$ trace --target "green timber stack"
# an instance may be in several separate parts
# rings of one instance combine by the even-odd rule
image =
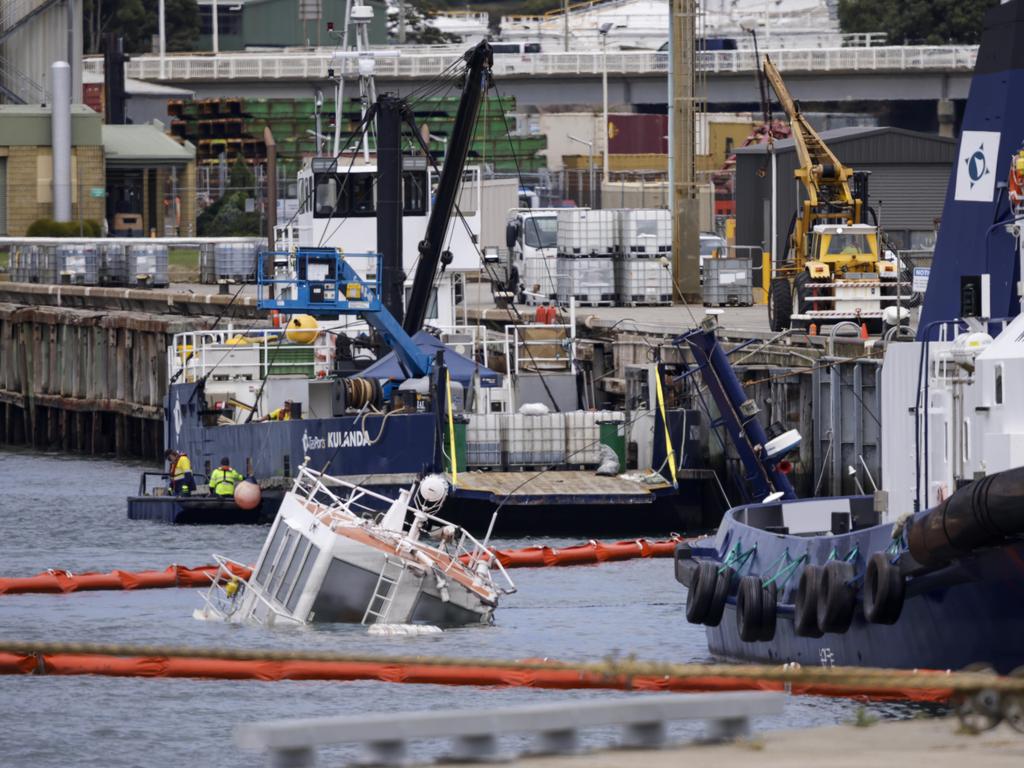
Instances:
[[[193,101],[169,100],[168,105],[172,134],[190,140],[197,148],[197,161],[202,165],[216,165],[222,152],[229,163],[241,158],[249,164],[263,163],[267,157],[262,130],[269,126],[277,143],[278,165],[290,176],[301,167],[304,158],[315,154],[315,107],[313,98],[275,99],[225,97]],[[545,166],[541,153],[547,147],[544,135],[509,136],[505,126],[514,129],[515,120],[505,116],[515,109],[515,99],[490,97],[483,102],[470,151],[470,164],[485,164],[500,173],[535,172]],[[458,97],[437,97],[414,101],[412,105],[417,124],[426,125],[433,137],[429,143],[432,154],[440,163],[447,138],[451,133],[458,107]],[[347,100],[341,114],[343,144],[359,124],[361,115],[359,101]],[[321,113],[322,130],[329,136],[333,136],[335,114],[332,108]]]

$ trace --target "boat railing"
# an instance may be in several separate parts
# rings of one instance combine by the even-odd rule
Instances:
[[[250,569],[247,565],[223,556],[215,554],[213,556],[218,566],[218,570],[211,578],[211,585],[202,596],[204,603],[219,616],[226,618],[235,613],[240,606],[241,593],[236,593],[235,597],[228,597],[224,587],[225,583],[234,580],[241,582],[274,616],[289,621],[294,621],[293,617],[276,606],[264,593],[260,585],[252,580],[239,574]],[[250,609],[248,618],[255,618],[254,612]]]
[[[329,373],[334,342],[323,333],[310,345],[296,344],[288,340],[282,328],[235,330],[230,327],[225,329],[191,331],[175,334],[167,352],[168,360],[167,370],[171,380],[189,383],[209,378],[258,380],[282,365],[289,374],[303,369],[312,379]],[[309,350],[309,361],[294,361],[290,355],[279,354],[284,348]]]
[[[318,472],[304,465],[299,468],[292,490],[309,503],[323,504],[325,496],[327,500],[326,508],[314,514],[319,518],[332,517],[331,506],[340,505],[347,510],[364,497],[375,499],[389,506],[394,502],[393,498],[371,491],[349,481]],[[476,566],[484,562],[489,569],[497,570],[508,586],[502,590],[507,593],[515,590],[514,584],[495,554],[488,546],[480,541],[463,527],[409,503],[408,510],[430,524],[442,527],[450,526],[461,532],[454,546],[454,553],[443,552],[450,559],[444,571],[450,570],[457,561],[472,573],[477,574]],[[410,540],[410,544],[415,548],[437,553],[441,550],[423,542]],[[407,521],[403,527],[402,536],[408,535],[411,523]],[[336,492],[337,488],[348,489],[348,495],[344,497]],[[350,519],[338,520],[346,524],[352,524]],[[376,511],[369,507],[361,507],[369,511]]]

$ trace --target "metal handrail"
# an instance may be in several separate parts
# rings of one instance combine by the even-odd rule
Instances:
[[[615,725],[623,727],[622,747],[655,748],[670,745],[668,722],[683,720],[703,721],[708,725],[704,738],[712,740],[732,739],[750,734],[752,717],[781,714],[785,703],[785,694],[758,692],[675,693],[662,693],[584,701],[544,702],[505,708],[374,713],[348,716],[242,724],[235,732],[235,742],[244,748],[269,750],[271,764],[313,766],[316,762],[314,748],[321,745],[356,744],[365,747],[369,763],[380,765],[405,765],[412,762],[411,742],[421,739],[453,738],[451,757],[464,762],[494,762],[501,755],[499,737],[508,734],[536,734],[540,754],[577,754],[580,750],[580,729]]]
[[[293,487],[294,493],[305,492],[306,501],[318,500],[322,494],[333,500],[334,504],[346,509],[353,504],[354,499],[352,493],[348,499],[343,499],[325,484],[325,479],[332,485],[349,489],[360,494],[357,498],[368,496],[390,505],[396,500],[392,498],[375,492],[343,479],[310,469],[305,465],[301,465],[298,470]],[[407,509],[427,521],[442,526],[452,526],[462,532],[454,557],[445,551],[444,555],[454,560],[460,560],[463,555],[468,559],[464,567],[475,575],[475,565],[480,562],[486,562],[490,567],[499,571],[511,590],[515,589],[514,584],[493,551],[463,527],[420,508],[411,503],[411,494]],[[441,551],[421,542],[411,542],[413,547],[436,552]],[[321,513],[329,516],[332,512],[331,505]],[[353,521],[340,519],[341,524],[351,525]],[[410,523],[406,523],[402,535],[408,533]],[[467,539],[472,545],[472,550],[465,545]]]
[[[270,366],[273,350],[292,343],[282,340],[285,329],[258,329],[236,330],[229,328],[221,330],[188,331],[175,334],[167,351],[169,378],[179,377],[186,382],[198,381],[218,369],[229,375],[232,371],[255,369],[257,375],[260,368]],[[330,355],[333,351],[333,343],[321,337],[311,345],[313,352],[314,373],[328,372]],[[257,364],[230,361],[231,352],[246,349],[259,349],[262,353],[257,359]],[[241,338],[245,343],[230,344],[229,342]]]
[[[154,54],[134,56],[126,65],[126,76],[140,79],[178,81],[201,80],[226,80],[325,79],[330,68],[343,75],[357,75],[359,62],[352,58],[336,58],[333,49],[322,48],[271,53],[169,54],[163,59]],[[936,46],[884,46],[762,50],[786,73],[942,71],[973,72],[978,48],[972,45],[940,45]],[[618,51],[605,54],[595,50],[495,56],[494,75],[567,76],[600,76],[605,70],[614,75],[660,76],[669,73],[669,53],[660,51]],[[400,51],[398,56],[375,59],[375,73],[378,77],[425,78],[438,76],[465,52],[460,50]],[[720,50],[697,52],[698,69],[710,74],[742,74],[758,71],[758,62],[753,50]],[[85,59],[85,70],[102,74],[103,59]]]

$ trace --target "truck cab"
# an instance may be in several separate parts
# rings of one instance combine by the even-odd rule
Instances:
[[[833,273],[849,271],[862,272],[875,272],[874,266],[879,260],[879,240],[877,228],[868,224],[836,225],[829,225],[817,225],[812,229],[809,252],[812,260],[827,265]]]
[[[506,228],[506,243],[509,253],[509,278],[514,290],[525,292],[526,303],[541,304],[555,299],[556,292],[558,209],[518,208],[509,211]]]

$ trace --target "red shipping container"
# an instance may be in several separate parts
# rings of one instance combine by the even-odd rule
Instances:
[[[668,116],[653,114],[622,114],[609,116],[608,120],[609,154],[668,154]]]

